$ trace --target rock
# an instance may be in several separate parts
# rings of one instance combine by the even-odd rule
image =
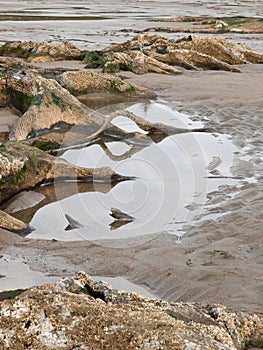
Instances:
[[[103,67],[104,71],[113,71],[115,72],[121,69],[127,71],[131,71],[137,74],[144,74],[150,72],[162,74],[178,74],[182,73],[180,70],[157,60],[153,57],[144,54],[144,52],[127,50],[126,52],[115,52],[107,54],[107,60]]]
[[[14,41],[16,42],[9,42],[5,44],[0,47],[0,56],[7,56],[25,58],[31,62],[41,62],[61,60],[79,59],[83,59],[83,55],[80,49],[79,49],[70,42],[65,42],[57,44],[50,44],[46,42],[41,42],[39,43],[30,41],[28,42]]]
[[[83,122],[87,125],[93,125],[93,128],[98,129],[103,121],[101,117],[99,117],[84,105],[67,90],[62,87],[56,80],[45,78],[37,74],[37,72],[31,70],[23,71],[6,73],[0,80],[0,91],[8,92],[9,103],[19,109],[22,115],[19,119],[15,121],[11,127],[10,135],[11,139],[23,140],[41,135],[50,132],[50,128],[68,126],[68,131],[74,125]],[[85,93],[95,91],[114,92],[129,95],[151,98],[156,97],[148,89],[130,84],[120,78],[104,74],[93,73],[88,71],[82,71],[78,72],[67,72],[61,75],[60,79],[61,83],[74,93]]]
[[[66,218],[69,224],[65,229],[65,230],[69,231],[67,230],[72,230],[78,228],[84,227],[83,225],[71,217],[70,215],[66,214],[65,213],[65,218]]]
[[[4,210],[8,213],[10,214],[33,207],[38,204],[46,198],[45,196],[40,193],[39,193],[32,191],[23,191],[12,198],[12,200],[4,206]]]
[[[228,349],[234,350],[261,346],[263,333],[261,315],[242,313],[235,313],[219,305],[204,305],[188,303],[169,303],[165,301],[147,298],[137,293],[126,293],[122,291],[114,290],[106,283],[93,281],[86,273],[79,273],[73,278],[65,278],[54,284],[31,288],[23,292],[14,299],[2,301],[0,311],[0,343],[1,349],[83,349],[132,349],[207,349],[211,350]]]
[[[110,216],[112,216],[115,220],[109,225],[111,230],[113,230],[125,225],[133,221],[134,219],[135,218],[123,212],[116,208],[111,208],[111,211]]]
[[[116,208],[111,208],[111,211],[110,216],[111,216],[115,219],[121,221],[133,221],[134,219],[135,218],[123,212]]]
[[[0,227],[7,230],[15,233],[24,234],[28,234],[34,230],[31,226],[17,219],[5,212],[1,210],[0,211]]]
[[[22,142],[6,142],[0,150],[0,169],[1,173],[0,186],[0,203],[2,203],[21,191],[30,189],[42,183],[52,183],[55,181],[73,181],[89,183],[96,182],[115,183],[133,178],[119,175],[107,167],[95,169],[85,168],[75,166],[62,159],[54,157],[37,148],[32,147]]]
[[[190,36],[191,40],[188,38],[178,40],[170,39],[156,35],[137,35],[132,39],[120,44],[110,46],[102,51],[104,59],[104,63],[103,67],[118,67],[119,69],[130,70],[136,73],[145,73],[149,71],[154,71],[158,73],[178,73],[174,66],[180,66],[189,69],[203,69],[222,70],[238,72],[239,70],[234,65],[246,63],[263,63],[263,55],[242,44],[236,44],[229,40],[223,38]]]
[[[198,33],[205,33],[220,34],[228,32],[251,33],[263,33],[263,24],[261,18],[247,17],[235,16],[237,17],[225,17],[221,18],[197,17],[185,16],[187,17],[167,18],[160,18],[154,21],[161,22],[181,22],[183,27],[178,27],[178,24],[174,27],[162,27],[146,28],[143,32],[153,31],[166,32],[177,33],[175,32]],[[183,26],[185,22],[187,25]],[[193,25],[189,26],[189,23]]]
[[[59,79],[61,84],[72,93],[75,95],[78,95],[96,92],[111,92],[124,94],[129,95],[135,95],[150,98],[154,97],[154,94],[145,88],[134,85],[118,77],[107,74],[103,74],[94,72],[91,72],[87,70],[83,70],[74,72],[69,71],[62,74]]]
[[[13,125],[11,129],[11,138],[18,140],[25,140],[34,130],[36,131],[49,128],[57,123],[62,122],[74,125],[88,114],[88,112],[80,102],[65,89],[60,86],[59,83],[52,79],[47,79],[32,71],[28,71],[23,73],[17,73],[12,75],[8,75],[5,80],[5,90],[8,91],[9,103],[13,105],[20,110],[23,114]]]

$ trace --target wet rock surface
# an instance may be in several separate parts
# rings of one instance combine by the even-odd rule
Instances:
[[[134,95],[151,98],[155,96],[150,90],[142,87],[137,86],[126,81],[118,77],[107,74],[101,74],[96,72],[92,72],[87,70],[81,70],[83,71],[71,72],[66,72],[62,74],[59,78],[62,85],[75,95],[80,95],[89,93],[100,92],[117,93],[129,95]]]
[[[104,348],[115,349],[185,349],[202,347],[202,349],[243,349],[262,345],[262,321],[260,315],[243,313],[235,313],[219,305],[207,305],[184,303],[169,303],[165,301],[148,298],[136,293],[127,293],[117,290],[113,290],[111,286],[102,282],[96,282],[84,273],[77,273],[74,278],[65,278],[52,285],[45,285],[27,290],[11,301],[1,301],[0,336],[0,342],[3,349],[84,349],[100,349]]]

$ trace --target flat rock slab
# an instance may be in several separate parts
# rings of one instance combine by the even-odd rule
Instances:
[[[24,210],[28,208],[31,208],[38,204],[43,200],[45,199],[45,195],[32,191],[23,191],[12,198],[12,200],[5,207],[5,211],[10,214],[15,213],[19,211]]]

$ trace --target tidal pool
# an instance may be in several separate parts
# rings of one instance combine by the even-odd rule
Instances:
[[[92,240],[96,241],[122,239],[139,236],[147,237],[165,231],[179,239],[185,235],[191,226],[202,220],[203,216],[207,214],[206,203],[208,193],[215,190],[221,185],[238,185],[238,178],[233,177],[231,170],[237,149],[227,135],[207,132],[202,132],[203,122],[193,121],[187,116],[173,110],[166,105],[154,102],[154,103],[139,103],[131,105],[126,108],[135,114],[153,122],[157,122],[183,129],[189,129],[189,132],[181,133],[170,136],[155,137],[149,138],[149,142],[138,144],[134,144],[129,140],[110,142],[99,140],[89,146],[65,151],[61,156],[68,161],[79,166],[95,168],[109,166],[115,171],[123,175],[134,176],[134,180],[121,182],[113,187],[109,184],[94,183],[90,188],[79,190],[78,184],[63,184],[55,183],[52,202],[45,205],[36,211],[30,223],[35,229],[28,237],[32,238],[53,239],[66,241],[85,240]],[[130,215],[136,219],[118,228],[111,225],[114,219],[109,215],[112,207]],[[124,130],[145,133],[136,124],[126,117],[119,116],[112,121],[115,125]],[[75,229],[65,230],[69,223],[66,216],[68,216],[78,223]],[[71,187],[70,193],[65,195],[65,187]]]

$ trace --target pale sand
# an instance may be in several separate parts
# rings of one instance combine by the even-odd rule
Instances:
[[[262,157],[263,97],[263,65],[248,65],[241,67],[243,73],[213,72],[186,72],[179,76],[167,76],[152,74],[138,76],[130,73],[120,73],[134,82],[151,88],[170,105],[199,119],[207,118],[207,125],[219,132],[230,134],[242,154],[252,156],[248,164],[240,162],[233,171],[236,176],[243,178],[254,178],[254,183],[249,183],[245,179],[240,189],[229,186],[213,193],[207,201],[218,201],[216,211],[224,214],[217,220],[206,221],[189,230],[181,244],[175,244],[175,237],[164,233],[152,237],[140,245],[139,238],[134,247],[124,248],[109,248],[89,242],[60,242],[24,239],[8,232],[0,231],[0,253],[15,257],[23,257],[30,268],[48,275],[57,276],[71,275],[82,269],[92,275],[107,276],[122,276],[134,283],[141,285],[159,297],[173,300],[221,303],[233,308],[262,312],[263,288],[262,266],[263,262],[262,194],[263,176]],[[128,242],[118,242],[125,247]]]

